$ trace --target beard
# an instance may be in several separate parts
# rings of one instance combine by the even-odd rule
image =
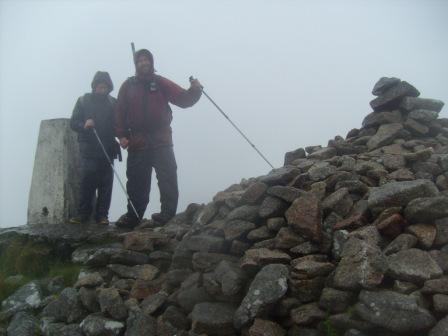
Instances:
[[[143,65],[145,66],[138,67],[137,72],[142,75],[148,75],[152,73],[152,67],[149,65]]]

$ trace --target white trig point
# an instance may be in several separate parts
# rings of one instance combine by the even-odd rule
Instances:
[[[29,195],[27,224],[58,224],[66,222],[70,216],[75,215],[78,203],[79,195],[80,167],[80,158],[78,142],[76,137],[76,133],[70,129],[70,120],[65,118],[58,119],[42,120],[40,127],[38,141],[35,157],[31,186]]]

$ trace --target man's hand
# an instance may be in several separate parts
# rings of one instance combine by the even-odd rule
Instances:
[[[124,137],[123,137],[119,139],[120,145],[123,149],[127,149],[128,145],[129,145],[129,141],[128,138]]]
[[[192,79],[190,82],[190,87],[196,90],[202,90],[203,88],[198,79]]]
[[[95,127],[95,123],[94,123],[93,119],[87,119],[84,126],[84,129],[90,129]]]

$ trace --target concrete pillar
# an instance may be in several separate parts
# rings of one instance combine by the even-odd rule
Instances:
[[[80,165],[80,156],[78,143],[76,133],[70,129],[70,120],[62,117],[61,119],[42,120],[40,127],[37,147],[35,157],[31,186],[29,195],[28,212],[28,224],[57,224],[66,222],[70,216],[76,215],[79,197]]]

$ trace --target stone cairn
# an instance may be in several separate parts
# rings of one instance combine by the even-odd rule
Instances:
[[[377,97],[369,103],[374,111],[366,116],[360,129],[351,129],[345,139],[337,135],[326,147],[312,146],[286,153],[284,166],[264,176],[244,180],[216,194],[212,202],[205,205],[191,204],[164,227],[152,227],[149,221],[132,232],[114,232],[112,242],[93,246],[79,246],[72,254],[72,261],[86,265],[75,285],[58,291],[43,287],[37,281],[27,284],[2,303],[3,314],[9,315],[8,335],[33,335],[23,331],[40,329],[43,335],[127,335],[248,335],[252,336],[385,335],[448,335],[448,118],[437,118],[444,102],[418,97],[420,92],[406,81],[383,77],[375,84],[372,93]]]

